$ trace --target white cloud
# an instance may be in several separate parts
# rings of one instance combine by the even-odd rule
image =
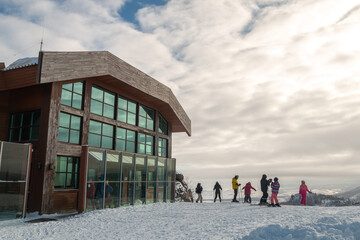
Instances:
[[[192,120],[192,137],[188,138],[185,134],[174,134],[173,154],[178,160],[178,168],[192,176],[211,177],[215,175],[228,176],[238,167],[247,170],[245,174],[249,176],[261,174],[265,171],[271,171],[288,176],[295,175],[323,176],[330,175],[358,177],[359,134],[360,74],[360,4],[354,0],[343,1],[327,0],[318,1],[302,0],[285,1],[269,0],[232,1],[228,0],[207,1],[195,0],[182,0],[170,1],[164,6],[150,6],[142,9],[137,13],[140,29],[123,21],[117,12],[124,5],[124,1],[53,1],[43,0],[6,2],[5,6],[16,9],[15,14],[1,14],[0,25],[0,50],[7,60],[15,57],[28,56],[31,51],[17,52],[39,41],[45,28],[45,50],[107,50],[171,87]],[[31,48],[33,56],[37,54],[38,46]]]

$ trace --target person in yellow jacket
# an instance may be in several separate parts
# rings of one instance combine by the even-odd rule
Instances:
[[[238,189],[241,184],[239,184],[237,179],[238,179],[239,176],[237,175],[236,174],[234,178],[232,178],[232,187],[234,191],[234,197],[232,201],[233,202],[240,202],[237,200],[236,199],[238,193]]]

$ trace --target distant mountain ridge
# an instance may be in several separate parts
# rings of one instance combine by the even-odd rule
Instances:
[[[360,187],[358,187],[354,189],[346,192],[336,194],[336,196],[346,199],[349,199],[353,201],[360,202]]]

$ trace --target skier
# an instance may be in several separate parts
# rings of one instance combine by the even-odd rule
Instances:
[[[251,182],[249,182],[241,189],[244,190],[245,188],[245,192],[244,203],[246,202],[251,203],[251,189],[255,190],[256,192],[256,189],[251,186]]]
[[[237,180],[239,176],[237,175],[236,174],[234,178],[232,178],[232,187],[234,191],[234,197],[232,201],[233,202],[240,202],[237,200],[236,199],[238,191],[238,187],[242,184],[238,184],[238,181]]]
[[[221,201],[221,192],[222,188],[220,184],[217,182],[216,183],[214,186],[213,190],[215,190],[215,196],[214,201],[215,203],[218,195],[219,197],[220,203]]]
[[[261,197],[259,205],[268,205],[267,201],[268,195],[268,187],[272,181],[272,179],[268,179],[267,181],[266,177],[267,179],[267,175],[263,174],[262,178],[260,182],[261,186],[261,190],[263,194],[263,196]]]
[[[305,207],[306,203],[306,200],[307,192],[311,193],[311,191],[309,191],[307,185],[306,186],[304,179],[303,181],[302,179],[301,184],[299,188],[299,193],[301,196],[301,200],[300,204],[304,205]]]
[[[280,184],[279,184],[277,176],[276,178],[275,176],[274,181],[271,185],[272,190],[271,201],[271,205],[268,206],[271,207],[269,206],[276,207],[274,206],[280,207],[280,205],[277,198],[278,193],[280,188]],[[273,203],[275,202],[276,204]]]
[[[198,197],[196,201],[197,204],[200,200],[200,202],[201,204],[203,199],[202,196],[202,191],[203,189],[200,183],[198,183],[196,189],[197,190],[195,190],[198,195]]]

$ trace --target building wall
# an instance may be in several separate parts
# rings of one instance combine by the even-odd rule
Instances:
[[[158,138],[160,137],[168,139],[168,157],[171,157],[171,122],[168,122],[169,126],[169,134],[165,135],[136,126],[131,125],[112,119],[94,114],[90,112],[91,92],[92,86],[95,85],[102,88],[154,109],[156,112],[156,117],[155,124],[158,124],[159,114],[155,105],[140,100],[135,96],[129,94],[118,89],[114,88],[114,86],[96,78],[82,79],[84,83],[83,106],[82,110],[59,104],[61,101],[62,82],[54,82],[51,86],[51,99],[49,109],[49,120],[47,132],[47,139],[42,141],[46,142],[47,150],[41,155],[45,155],[43,193],[43,198],[41,210],[42,213],[50,213],[57,212],[61,209],[64,211],[82,211],[83,194],[82,189],[86,186],[79,186],[79,189],[63,189],[59,190],[54,188],[54,177],[56,160],[57,156],[65,156],[78,157],[82,156],[82,146],[88,145],[89,125],[90,119],[109,124],[117,127],[121,127],[154,136],[155,137],[154,146],[155,151],[154,155],[158,154]],[[60,142],[58,141],[59,121],[59,113],[62,112],[81,117],[82,119],[82,126],[81,145]],[[86,169],[83,164],[80,168],[80,180],[86,175]],[[80,161],[85,162],[82,158]]]
[[[39,133],[46,132],[47,130],[43,128],[44,124],[48,119],[46,103],[46,94],[51,85],[52,84],[45,84],[43,85],[39,85],[4,91],[0,91],[0,103],[1,107],[0,124],[0,140],[5,141],[9,141],[9,137],[10,115],[16,113],[22,113],[36,110],[40,110],[41,114]],[[31,177],[29,187],[29,200],[28,209],[30,212],[39,211],[42,199],[42,193],[43,169],[45,157],[42,155],[46,149],[46,145],[44,145],[43,140],[46,134],[40,134],[39,139],[35,141],[30,141],[33,145],[32,160],[30,170],[30,175]]]

